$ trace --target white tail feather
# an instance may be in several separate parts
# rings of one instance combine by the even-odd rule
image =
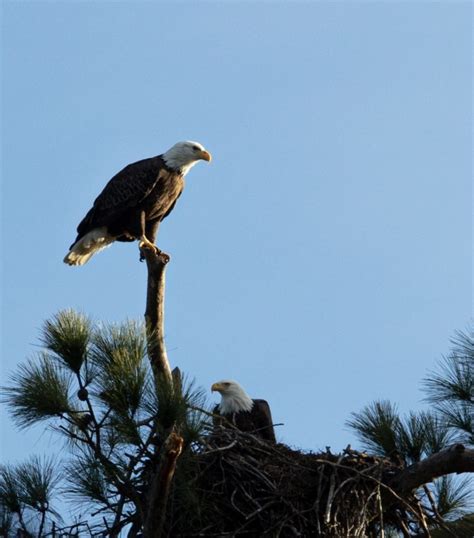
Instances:
[[[79,265],[83,265],[96,253],[110,245],[114,241],[114,237],[109,235],[105,227],[101,227],[92,230],[85,235],[72,246],[70,252],[65,257],[63,261],[67,264],[72,266]]]

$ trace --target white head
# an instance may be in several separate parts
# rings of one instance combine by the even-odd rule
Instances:
[[[253,406],[253,401],[245,391],[237,382],[230,380],[223,380],[213,384],[211,388],[212,391],[216,391],[220,393],[222,398],[221,402],[219,405],[219,410],[221,414],[229,414],[241,411],[250,411]]]
[[[171,148],[163,154],[163,159],[167,165],[174,170],[179,170],[182,175],[186,175],[189,170],[200,160],[205,160],[210,162],[212,158],[210,154],[200,143],[192,141],[184,141],[177,143]]]

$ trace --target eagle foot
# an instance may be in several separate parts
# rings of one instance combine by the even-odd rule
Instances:
[[[146,258],[145,253],[144,255],[144,250],[148,249],[154,251],[157,257],[159,257],[163,264],[167,264],[170,260],[170,256],[158,248],[156,245],[145,238],[145,239],[140,240],[139,245],[140,255],[139,259],[142,263]]]

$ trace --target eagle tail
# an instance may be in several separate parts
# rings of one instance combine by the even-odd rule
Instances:
[[[108,234],[107,229],[104,227],[93,229],[78,240],[71,246],[70,250],[63,260],[66,264],[73,266],[79,265],[83,265],[96,253],[110,245],[114,241],[114,237]]]

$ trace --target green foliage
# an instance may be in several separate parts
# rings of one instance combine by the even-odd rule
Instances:
[[[474,338],[464,333],[457,333],[452,353],[440,363],[439,371],[430,375],[424,382],[424,387],[428,395],[427,400],[435,405],[430,412],[409,413],[407,417],[400,417],[395,406],[388,401],[375,402],[367,406],[359,413],[354,413],[348,423],[364,446],[370,451],[390,457],[396,456],[408,465],[440,451],[456,441],[474,443]],[[430,488],[434,496],[438,512],[444,517],[457,517],[472,508],[473,496],[471,495],[472,483],[470,479],[463,480],[450,476],[445,476],[436,480]]]
[[[57,465],[52,459],[41,459],[37,457],[33,457],[18,466],[6,465],[0,466],[0,506],[3,512],[2,516],[3,520],[2,525],[8,526],[13,520],[13,515],[21,524],[22,529],[26,532],[25,517],[27,513],[40,514],[40,519],[45,520],[47,514],[55,521],[62,521],[59,515],[51,506],[60,481]]]
[[[389,402],[383,401],[366,406],[361,412],[352,414],[352,419],[347,422],[348,426],[355,431],[358,438],[366,448],[376,454],[391,457],[395,455],[404,460],[407,465],[419,461],[423,458],[437,452],[453,443],[455,439],[448,424],[438,415],[432,412],[409,413],[406,417],[400,417],[395,406]]]
[[[472,508],[473,497],[472,486],[472,482],[469,478],[461,479],[449,475],[441,477],[434,482],[433,488],[437,501],[437,509],[440,515],[444,517],[454,518],[465,514],[468,509]]]
[[[146,332],[143,325],[129,321],[119,325],[94,325],[84,315],[64,310],[45,323],[41,340],[48,350],[19,367],[4,392],[4,398],[18,425],[23,428],[44,420],[59,417],[63,419],[56,427],[70,443],[69,448],[77,456],[66,465],[67,492],[78,500],[98,506],[98,513],[114,517],[114,511],[120,502],[128,515],[138,508],[159,463],[160,450],[172,428],[184,438],[184,450],[180,457],[174,483],[174,493],[189,513],[198,518],[202,505],[201,493],[195,479],[197,470],[195,454],[203,450],[202,435],[209,425],[205,392],[177,374],[171,384],[164,377],[155,379],[148,358]],[[433,375],[427,383],[428,391],[438,413],[431,412],[411,413],[401,418],[395,405],[387,401],[376,401],[352,416],[348,423],[368,451],[408,465],[444,448],[454,440],[453,429],[474,439],[472,381],[474,349],[471,339],[461,338],[453,355],[445,362],[448,372],[445,380],[442,373]],[[19,519],[26,510],[42,514],[41,525],[45,524],[45,513],[59,520],[59,516],[50,507],[52,494],[59,484],[53,463],[33,459],[16,467],[0,466],[0,506],[3,510],[2,525],[6,528],[12,519],[25,530],[27,525]],[[449,516],[462,514],[470,502],[466,483],[443,476],[430,487],[440,513]],[[124,485],[127,492],[122,498]]]
[[[440,416],[432,412],[420,412],[418,416],[420,421],[420,427],[423,431],[424,441],[424,451],[427,456],[431,455],[454,443],[454,438],[452,433],[445,421],[440,418]]]
[[[472,402],[474,395],[474,373],[472,361],[454,352],[439,363],[439,372],[433,372],[424,382],[425,388],[428,395],[427,400],[434,403],[440,403],[448,401],[461,401]]]
[[[177,418],[177,424],[186,446],[198,441],[203,436],[203,430],[209,426],[209,415],[200,411],[206,409],[208,406],[206,393],[204,389],[196,387],[194,380],[189,380],[185,378],[182,387],[182,397],[186,405],[186,412]]]
[[[436,407],[444,420],[447,426],[457,433],[458,441],[473,445],[474,445],[474,404],[470,404],[463,402],[453,403],[455,402],[447,402]]]
[[[104,325],[99,329],[94,332],[93,341],[93,347],[91,351],[94,361],[103,368],[107,368],[109,364],[113,364],[125,354],[128,356],[129,364],[139,365],[147,355],[146,334],[143,324],[130,320],[120,324],[114,324]]]
[[[71,409],[71,404],[69,398],[69,391],[71,380],[70,376],[60,368],[55,360],[49,355],[43,352],[36,361],[32,360],[18,367],[18,372],[11,376],[12,386],[3,388],[4,394],[3,399],[7,404],[18,426],[24,428],[46,419],[68,413]]]
[[[7,465],[2,465],[0,468],[0,504],[10,513],[20,513],[21,508],[20,487],[14,468]]]
[[[58,517],[60,516],[52,510],[51,505],[53,494],[60,481],[56,462],[52,460],[42,460],[37,457],[32,457],[30,460],[21,464],[16,467],[15,471],[20,489],[22,502],[34,509],[45,510],[53,513]]]
[[[449,425],[435,413],[426,412],[410,413],[404,418],[400,417],[394,405],[386,401],[373,403],[367,406],[359,413],[353,413],[352,418],[348,423],[364,446],[370,451],[377,454],[401,460],[407,465],[417,462],[430,455],[450,445],[453,441],[453,436]],[[468,479],[464,481],[447,475],[436,480],[431,488],[434,496],[438,513],[445,517],[455,517],[463,513],[472,506],[473,497],[469,493],[473,483]]]
[[[0,536],[4,537],[8,536],[13,524],[13,516],[6,508],[2,506],[0,501]]]
[[[433,403],[440,414],[444,419],[447,425],[457,433],[460,441],[474,444],[474,336],[459,331],[453,341],[454,347],[450,355],[438,364],[438,371],[431,373],[424,382],[424,387],[427,393],[427,401]]]
[[[69,462],[66,468],[66,478],[68,482],[68,486],[65,490],[66,494],[77,498],[81,501],[88,503],[99,503],[108,504],[108,483],[103,468],[94,456],[90,453],[86,453]]]
[[[116,413],[119,417],[130,418],[134,417],[142,404],[143,396],[149,381],[150,371],[146,353],[146,335],[143,327],[133,322],[127,322],[121,325],[109,325],[94,334],[91,353],[93,362],[98,372],[95,385],[100,399]]]
[[[92,387],[97,398],[110,412],[107,426],[114,431],[114,443],[139,445],[142,441],[140,430],[136,423],[143,417],[144,396],[152,383],[151,370],[146,351],[146,335],[143,325],[128,321],[120,325],[108,325],[95,332],[91,342],[91,362],[94,366],[96,373]]]
[[[40,355],[39,359],[30,361],[20,367],[13,377],[11,386],[5,388],[5,400],[20,427],[27,427],[39,421],[60,416],[66,421],[55,428],[73,442],[72,446],[79,444],[90,435],[98,435],[96,428],[100,423],[102,442],[113,455],[121,445],[143,446],[149,432],[148,427],[153,426],[157,440],[173,426],[177,427],[185,439],[186,445],[198,440],[205,417],[196,409],[205,406],[205,394],[186,381],[176,390],[164,381],[155,382],[148,359],[146,331],[143,325],[132,321],[113,325],[94,325],[87,317],[70,310],[60,312],[45,323],[41,340],[48,350]],[[95,418],[91,416],[91,406],[94,410]]]
[[[42,331],[41,341],[46,348],[57,356],[62,362],[67,367],[74,373],[78,373],[87,357],[87,351],[91,336],[91,321],[85,316],[72,310],[64,310],[55,315],[52,319],[45,322]]]
[[[447,528],[434,529],[431,534],[432,534],[432,538],[472,538],[474,535],[474,514],[470,514],[463,517],[455,521],[447,522],[445,526]]]
[[[202,389],[196,388],[194,382],[185,378],[180,384],[178,391],[172,386],[164,378],[157,381],[156,388],[152,387],[152,391],[148,393],[148,409],[151,414],[155,416],[159,428],[161,432],[165,432],[173,425],[175,425],[184,439],[186,444],[191,443],[197,439],[202,432],[202,426],[206,419],[199,409],[206,407],[206,398],[205,393]]]
[[[399,451],[406,461],[411,462],[417,462],[421,459],[426,447],[426,438],[423,424],[423,420],[420,414],[410,412],[404,421],[399,419],[398,424],[398,428],[395,433],[396,439],[399,446]]]
[[[400,419],[395,405],[388,401],[376,401],[366,406],[360,413],[352,413],[352,418],[347,421],[347,425],[354,430],[358,438],[366,449],[378,455],[393,456],[399,453],[400,445],[398,434],[400,427]]]

